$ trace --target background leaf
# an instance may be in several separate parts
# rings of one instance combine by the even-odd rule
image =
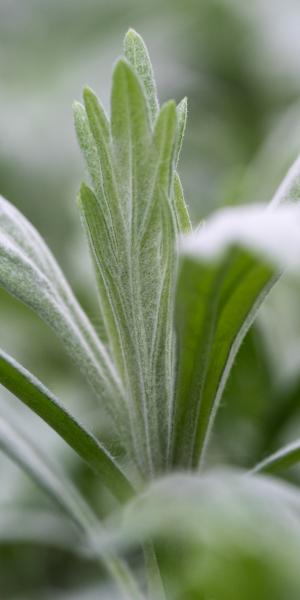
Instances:
[[[152,539],[155,544],[167,597],[181,599],[217,598],[221,600],[232,600],[273,597],[277,600],[296,597],[299,592],[299,579],[297,557],[299,545],[299,491],[294,487],[263,476],[246,476],[237,471],[218,469],[200,476],[186,474],[167,476],[153,483],[127,507],[123,514],[123,522],[111,523],[110,532],[106,541],[107,546],[116,549],[134,548],[143,540]]]
[[[284,206],[276,211],[268,211],[263,207],[227,209],[211,218],[204,228],[186,238],[181,247],[182,258],[177,290],[177,306],[176,313],[179,349],[179,370],[177,386],[174,444],[174,461],[176,465],[188,465],[196,467],[206,448],[210,433],[227,379],[236,354],[245,335],[253,322],[259,306],[283,267],[296,268],[299,255],[299,209],[295,206]]]

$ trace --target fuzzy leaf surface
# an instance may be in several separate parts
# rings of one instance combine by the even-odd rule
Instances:
[[[176,269],[175,247],[178,227],[173,195],[175,168],[175,155],[178,151],[184,128],[184,104],[178,111],[173,101],[167,102],[159,111],[151,65],[145,46],[135,32],[130,31],[125,39],[125,59],[120,59],[114,68],[111,101],[111,118],[109,123],[95,94],[89,88],[84,91],[85,116],[81,108],[77,107],[77,134],[87,162],[90,156],[95,158],[95,147],[100,161],[99,177],[94,177],[94,159],[90,161],[90,172],[93,189],[83,184],[80,191],[79,204],[90,247],[98,283],[101,310],[109,340],[110,350],[127,393],[123,409],[124,430],[128,448],[144,476],[165,469],[170,445],[170,416],[173,402],[174,336],[172,324],[174,276]],[[181,117],[181,125],[178,132],[177,114]],[[182,203],[183,196],[177,193],[178,204]],[[187,222],[186,213],[181,220]]]
[[[59,548],[82,555],[83,549],[78,532],[60,515],[45,509],[39,509],[35,506],[31,508],[27,506],[12,506],[4,503],[0,505],[0,545],[19,544],[29,544]]]
[[[155,545],[166,592],[166,597],[178,600],[185,597],[194,600],[212,598],[223,600],[257,599],[262,600],[268,597],[278,600],[297,597],[300,591],[298,562],[300,523],[299,515],[300,503],[299,491],[295,487],[261,475],[248,476],[238,471],[217,469],[200,475],[184,474],[170,475],[153,482],[124,509],[122,522],[111,523],[104,546],[116,550],[127,549],[135,550],[141,542],[151,539]],[[180,569],[178,569],[178,548],[180,548]]]
[[[125,56],[137,74],[140,78],[145,90],[148,103],[150,110],[151,119],[153,122],[158,112],[159,106],[157,96],[156,85],[152,66],[147,48],[143,40],[139,34],[131,28],[127,33],[124,40],[124,50]]]
[[[20,212],[1,196],[0,201],[0,285],[9,292],[28,306],[51,327],[63,344],[73,360],[79,367],[99,398],[104,402],[108,411],[112,414],[112,404],[115,403],[115,408],[122,393],[119,377],[106,349],[99,339],[85,314],[79,305],[55,260],[45,243],[35,229]]]

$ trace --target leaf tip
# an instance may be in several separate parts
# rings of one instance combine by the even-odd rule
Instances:
[[[124,38],[124,45],[125,51],[129,44],[138,42],[139,43],[143,42],[142,38],[141,37],[134,28],[129,28]]]
[[[178,103],[177,108],[180,112],[185,112],[187,111],[188,103],[188,99],[186,96]]]
[[[85,87],[84,85],[82,96],[83,94],[83,98],[85,105],[89,103],[92,99],[92,102],[96,97],[96,95],[94,91],[87,85]]]
[[[74,100],[72,104],[72,111],[74,119],[75,124],[75,126],[77,121],[82,119],[85,115],[85,111],[84,107],[79,101],[75,100]]]
[[[172,98],[164,103],[160,111],[161,115],[166,114],[168,114],[170,118],[175,119],[176,119],[176,104],[174,100]]]

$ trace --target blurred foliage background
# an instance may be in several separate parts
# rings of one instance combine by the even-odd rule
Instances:
[[[189,118],[180,170],[189,207],[195,224],[211,212],[225,204],[268,201],[300,148],[300,5],[298,0],[184,0],[25,0],[0,0],[0,192],[18,207],[40,231],[63,267],[78,296],[98,327],[96,290],[93,283],[87,249],[76,209],[76,192],[85,173],[73,130],[71,107],[73,99],[80,99],[82,86],[87,83],[95,89],[108,109],[111,66],[121,49],[121,40],[128,27],[133,27],[141,33],[148,45],[154,66],[161,102],[173,96],[178,102],[186,94],[189,102]],[[213,441],[212,462],[249,466],[258,458],[299,434],[300,350],[299,281],[282,281],[272,294],[242,348],[225,395]],[[0,524],[0,600],[69,599],[113,598],[115,593],[109,588],[97,589],[98,567],[76,559],[64,551],[16,545],[1,535]],[[42,379],[66,403],[72,405],[83,420],[105,436],[105,419],[95,417],[95,406],[79,375],[63,353],[54,337],[30,312],[0,290],[0,321],[1,345]],[[1,389],[0,412],[16,419],[35,439],[42,436],[46,452],[59,458],[103,515],[111,502],[86,470],[51,432],[6,392]],[[21,501],[47,506],[47,502],[23,474],[7,460],[0,457],[0,501],[14,505]],[[292,481],[300,481],[297,469],[286,475]]]

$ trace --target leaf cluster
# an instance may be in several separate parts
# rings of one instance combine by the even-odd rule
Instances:
[[[281,565],[282,576],[290,578],[292,590],[300,589],[294,558],[300,545],[298,492],[258,476],[258,472],[275,472],[295,464],[300,458],[299,441],[262,460],[249,474],[222,472],[203,474],[211,433],[234,360],[262,302],[284,270],[296,272],[300,266],[300,217],[298,201],[299,160],[293,168],[270,205],[224,209],[193,231],[177,169],[187,117],[186,98],[177,105],[172,100],[159,107],[151,62],[144,41],[131,29],[125,37],[124,56],[118,60],[113,70],[110,118],[91,88],[84,89],[83,103],[74,103],[74,119],[79,144],[85,159],[90,184],[82,183],[77,200],[94,267],[99,295],[99,308],[106,338],[101,340],[72,291],[48,247],[30,223],[5,198],[0,199],[0,285],[34,311],[52,329],[89,384],[98,401],[110,419],[112,438],[118,441],[124,455],[114,456],[37,378],[1,349],[0,354],[0,382],[40,417],[84,460],[121,504],[119,513],[125,518],[123,530],[110,525],[106,531],[87,501],[61,471],[29,441],[28,435],[0,419],[0,447],[46,491],[65,514],[66,541],[78,539],[77,551],[103,560],[127,598],[236,598],[233,582],[238,578],[245,598],[282,597],[265,579],[274,566]],[[139,583],[125,561],[116,556],[122,549],[143,544],[150,589]],[[170,535],[186,549],[187,558],[180,581],[169,574],[174,567],[174,552],[165,548],[163,539]],[[280,551],[272,553],[273,541],[279,534],[292,540],[292,561],[285,561]],[[264,502],[271,502],[270,535],[255,536],[265,516]],[[225,570],[224,548],[230,550],[229,569]],[[225,586],[220,586],[215,575],[226,573]],[[63,537],[52,535],[50,542],[60,546]],[[246,592],[253,571],[256,583]],[[245,505],[251,507],[252,531]],[[45,514],[45,533],[52,518]],[[32,536],[38,540],[39,530],[33,527]],[[286,521],[278,525],[280,513]],[[14,535],[3,528],[3,536]],[[236,550],[246,532],[242,548]],[[180,469],[185,475],[171,475]],[[266,559],[261,572],[261,556]]]

